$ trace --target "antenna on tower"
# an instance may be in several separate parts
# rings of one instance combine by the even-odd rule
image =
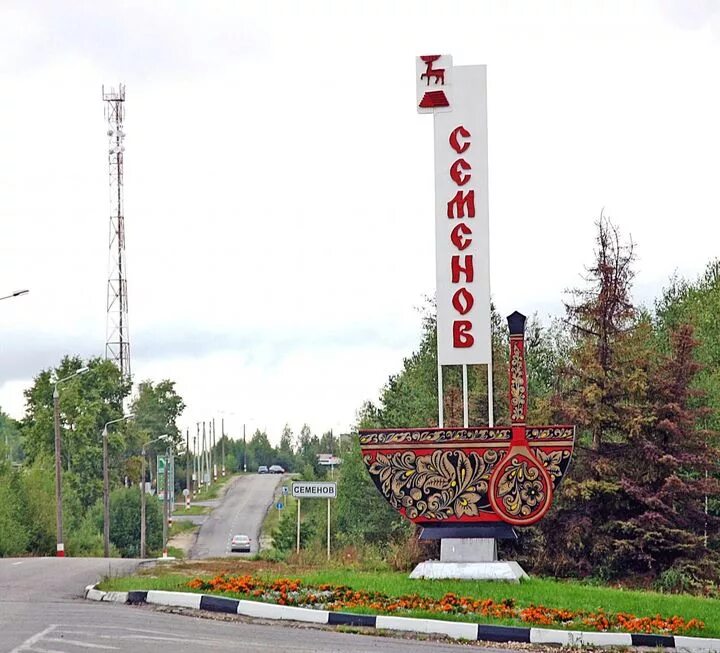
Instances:
[[[105,358],[114,361],[119,368],[123,377],[129,380],[131,376],[130,365],[130,354],[125,246],[123,161],[124,157],[124,116],[125,86],[120,84],[117,90],[111,87],[107,93],[103,85],[102,91],[107,123],[110,207],[109,252],[109,266],[107,290],[107,318]]]

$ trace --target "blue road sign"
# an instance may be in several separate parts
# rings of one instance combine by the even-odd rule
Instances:
[[[284,504],[282,502],[278,502],[276,505],[276,507],[278,510],[282,510],[284,508]]]

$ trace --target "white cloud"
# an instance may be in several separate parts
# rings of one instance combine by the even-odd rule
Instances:
[[[318,430],[351,421],[360,402],[376,393],[419,341],[420,319],[415,309],[434,288],[432,124],[414,111],[413,56],[427,50],[452,52],[456,64],[488,63],[492,296],[501,312],[557,310],[565,288],[576,284],[591,256],[594,220],[603,208],[638,244],[638,295],[651,296],[676,269],[694,275],[716,254],[720,136],[719,44],[711,30],[688,31],[656,3],[605,2],[596,4],[359,2],[124,3],[121,7],[67,3],[5,3],[0,10],[0,143],[0,286],[9,289],[31,287],[30,296],[0,304],[1,376],[0,405],[15,413],[23,408],[16,371],[54,365],[63,353],[104,352],[108,214],[105,128],[99,87],[121,81],[127,85],[126,216],[131,353],[137,378],[177,378],[191,421],[237,402],[275,432],[286,422],[312,421]]]

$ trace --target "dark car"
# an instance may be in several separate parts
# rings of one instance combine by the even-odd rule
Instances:
[[[250,552],[250,538],[246,535],[242,534],[234,535],[231,541],[231,552]]]
[[[264,474],[269,473],[268,471],[268,467],[266,466],[262,465],[258,467],[257,473],[260,474]]]
[[[269,469],[269,472],[275,474],[280,474],[285,473],[285,469],[282,466],[278,465],[271,465]]]

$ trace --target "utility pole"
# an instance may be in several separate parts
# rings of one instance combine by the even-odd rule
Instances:
[[[110,520],[109,474],[108,447],[108,426],[134,417],[133,413],[129,413],[120,418],[106,422],[102,432],[103,446],[103,509],[104,517],[103,521],[104,549],[104,556],[109,558],[109,542]]]
[[[164,480],[163,503],[163,559],[168,557],[167,545],[168,535],[168,491],[169,483],[168,485],[169,466],[170,450],[168,446],[164,461]]]
[[[206,489],[209,484],[210,476],[208,472],[208,458],[206,434],[206,424],[203,420],[202,427],[202,440],[203,462],[202,481],[205,485]]]
[[[243,471],[247,473],[247,449],[246,436],[245,425],[243,422],[243,445],[244,443],[243,452]]]
[[[226,473],[225,462],[225,441],[224,422],[224,418],[221,418],[221,435],[222,457],[222,476],[224,477]]]
[[[194,450],[195,454],[193,462],[193,469],[195,473],[195,486],[196,494],[200,492],[201,485],[200,480],[200,472],[199,468],[200,460],[199,452],[200,440],[200,427],[199,422],[196,425],[196,440],[194,437]]]
[[[143,445],[141,453],[141,481],[140,486],[141,498],[141,517],[140,540],[140,550],[139,554],[141,559],[145,559],[146,539],[146,495],[145,472],[146,454],[145,445]]]
[[[215,418],[212,418],[212,438],[213,460],[212,471],[213,475],[213,479],[216,483],[217,479],[217,456],[216,441],[215,422]]]
[[[103,507],[104,511],[103,530],[104,557],[109,558],[109,475],[108,452],[108,435],[107,428],[105,428],[102,435],[103,443]]]
[[[53,398],[54,426],[55,468],[56,519],[56,557],[65,557],[63,535],[62,485],[61,441],[59,397],[58,385],[88,371],[88,367],[84,366],[68,376],[57,380],[54,385]],[[22,294],[28,291],[19,291],[13,295]]]
[[[60,432],[59,394],[56,384],[53,394],[54,420],[55,473],[56,513],[56,557],[65,557],[63,537],[62,485],[61,445]]]
[[[190,444],[189,427],[186,430],[186,488],[188,492],[188,499],[191,500],[191,480],[190,465],[191,457]],[[190,505],[186,502],[186,509]]]

